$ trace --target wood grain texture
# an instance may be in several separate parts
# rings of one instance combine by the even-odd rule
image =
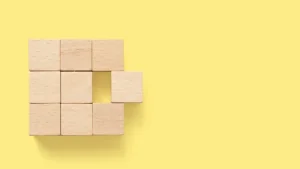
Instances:
[[[112,92],[111,96],[112,102],[125,102],[123,103],[130,102],[134,102],[139,103],[143,101],[143,91],[142,79],[143,77],[141,72],[130,72],[116,71],[112,71],[111,74],[111,82],[112,80],[111,87]]]
[[[61,103],[92,103],[92,72],[61,72]]]
[[[124,44],[123,40],[93,40],[92,43],[92,59],[93,63],[92,67],[93,71],[107,71],[120,70],[124,70]]]
[[[61,135],[92,135],[92,104],[61,104]]]
[[[29,53],[29,70],[60,70],[60,40],[29,40],[28,55]]]
[[[60,103],[60,72],[29,72],[29,99],[30,103]]]
[[[91,70],[92,68],[91,45],[91,41],[89,40],[61,40],[61,70],[68,70],[72,71],[73,70]]]
[[[122,103],[106,103],[102,104],[94,103],[93,106],[93,135],[120,135],[124,134],[124,104]]]
[[[30,115],[30,120],[29,133],[31,136],[40,135],[60,135],[60,104],[30,104],[30,111],[29,109]]]

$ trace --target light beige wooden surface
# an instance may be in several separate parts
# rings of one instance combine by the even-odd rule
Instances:
[[[122,103],[94,103],[93,106],[93,135],[120,135],[124,134],[124,104]]]
[[[60,103],[60,72],[30,72],[29,75],[29,102],[32,103]]]
[[[116,71],[112,71],[111,74],[111,96],[112,102],[125,102],[123,103],[130,102],[135,102],[139,103],[143,101],[143,93],[142,89],[143,89],[142,77],[143,77],[141,72],[130,72]]]
[[[61,103],[92,103],[92,72],[61,72]]]
[[[60,48],[61,54],[61,70],[67,71],[78,70],[91,70],[92,68],[92,63],[91,50],[92,52],[91,45],[91,40],[61,40],[61,50]]]
[[[29,134],[32,135],[60,135],[60,104],[30,104],[29,109],[30,122],[29,127]]]
[[[61,135],[92,135],[92,104],[61,104]]]
[[[123,40],[93,40],[92,43],[92,60],[93,64],[92,67],[93,71],[105,71],[120,70],[124,70],[124,44]]]
[[[60,70],[60,40],[36,40],[32,39],[34,40],[29,40],[28,44],[29,46],[28,50],[29,60],[29,70]]]

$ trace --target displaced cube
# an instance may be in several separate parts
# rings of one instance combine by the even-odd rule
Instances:
[[[90,70],[92,69],[91,50],[92,52],[91,45],[91,41],[89,40],[61,40],[61,70],[67,71],[80,70]]]
[[[29,58],[29,70],[60,70],[60,40],[29,40],[29,46],[28,50]]]
[[[92,59],[93,63],[92,67],[93,71],[107,71],[120,70],[124,70],[124,45],[123,40],[93,40],[92,43]]]
[[[60,135],[60,104],[30,104],[30,122],[29,133],[31,136],[38,135]]]
[[[32,103],[60,103],[60,72],[30,72],[29,75],[29,80],[30,82],[29,86],[30,90],[29,97],[29,102]]]
[[[122,103],[106,103],[100,104],[97,103],[93,104],[93,135],[120,135],[124,134],[124,104]]]
[[[111,74],[111,82],[112,80],[111,87],[112,92],[111,96],[112,102],[142,102],[143,98],[142,85],[142,73],[140,72],[129,72],[117,71],[113,71]]]
[[[61,135],[92,135],[92,104],[61,104]]]
[[[61,72],[61,103],[92,103],[92,72]]]

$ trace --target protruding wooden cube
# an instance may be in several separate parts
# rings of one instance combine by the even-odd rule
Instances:
[[[124,134],[124,104],[122,103],[105,103],[101,104],[95,103],[93,105],[93,135],[120,135]]]
[[[39,70],[37,71],[44,70],[60,70],[60,40],[29,40],[29,46],[28,50],[29,58],[29,70]]]
[[[65,71],[82,70],[91,70],[92,68],[91,51],[92,53],[91,45],[91,41],[89,40],[61,40],[61,70]]]
[[[29,133],[31,136],[46,135],[60,135],[60,104],[30,104],[30,116],[30,122]]]
[[[93,63],[92,67],[93,71],[107,71],[124,70],[124,45],[123,40],[93,40],[92,43],[92,59]]]
[[[29,79],[30,83],[29,86],[30,90],[29,99],[30,103],[60,103],[60,72],[30,72],[29,75]]]
[[[142,73],[140,72],[129,72],[117,71],[113,71],[111,74],[111,82],[112,80],[111,88],[112,92],[111,96],[112,102],[125,102],[123,103],[130,102],[135,102],[139,103],[143,101],[143,96],[142,87],[143,89],[142,82]]]
[[[92,103],[92,72],[61,72],[61,103]]]
[[[92,135],[92,104],[61,104],[61,135]]]

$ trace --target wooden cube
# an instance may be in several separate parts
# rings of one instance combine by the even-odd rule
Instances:
[[[30,104],[30,116],[30,122],[29,133],[31,136],[40,135],[60,135],[60,104]]]
[[[92,67],[93,71],[109,71],[120,70],[124,70],[124,44],[122,40],[93,40],[92,43],[92,59],[93,63]]]
[[[30,103],[60,103],[60,72],[30,72],[29,75],[29,86],[30,90],[29,95],[29,99]]]
[[[129,72],[117,71],[113,71],[111,74],[111,82],[112,80],[111,87],[112,92],[111,96],[112,102],[138,102],[136,103],[142,102],[143,98],[142,85],[142,73],[140,72]]]
[[[61,103],[92,103],[92,72],[61,72]]]
[[[96,104],[97,103],[93,104],[93,135],[120,135],[124,134],[124,104],[122,103],[110,103]]]
[[[92,104],[61,104],[61,135],[92,135]]]
[[[28,50],[29,58],[29,70],[60,70],[60,41],[58,40],[29,40],[29,46]]]
[[[91,41],[89,40],[61,40],[61,70],[65,71],[84,70],[91,70],[92,68],[91,51],[92,53],[91,45]]]

